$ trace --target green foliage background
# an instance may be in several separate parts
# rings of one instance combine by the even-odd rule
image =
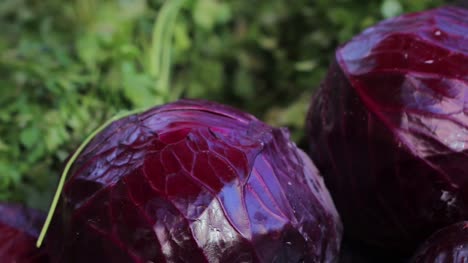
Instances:
[[[65,160],[87,135],[121,109],[130,109],[157,104],[183,97],[210,99],[239,107],[276,126],[289,126],[293,139],[300,143],[303,137],[303,124],[309,98],[325,73],[334,49],[360,31],[382,19],[406,12],[426,9],[444,4],[442,0],[313,0],[272,0],[264,1],[242,0],[187,0],[174,28],[171,84],[169,89],[158,85],[148,66],[153,42],[154,23],[163,1],[148,0],[1,0],[0,8],[0,200],[18,201],[42,209],[47,208]]]

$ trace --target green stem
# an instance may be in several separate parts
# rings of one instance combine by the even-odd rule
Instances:
[[[150,59],[149,68],[149,72],[156,80],[156,90],[163,94],[169,94],[169,84],[171,61],[171,43],[173,35],[173,30],[176,20],[177,15],[184,1],[185,0],[171,0],[161,8],[161,10],[155,23],[152,40],[152,45],[149,54]]]
[[[171,5],[164,4],[158,14],[158,16],[155,22],[153,29],[152,39],[152,43],[149,54],[149,73],[154,77],[159,76],[160,68],[160,60],[162,45],[158,44],[162,39],[165,26],[167,20],[166,18],[169,12]]]

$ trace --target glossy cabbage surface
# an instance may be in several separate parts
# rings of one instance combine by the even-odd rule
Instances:
[[[45,252],[36,248],[36,241],[40,229],[46,216],[34,210],[30,210],[18,205],[8,204],[0,204],[0,262],[9,263],[44,263],[48,262]]]
[[[463,221],[444,228],[431,235],[420,247],[412,259],[411,263],[461,263],[468,262],[468,221]]]
[[[341,224],[333,203],[315,167],[307,156],[292,143],[286,130],[269,127],[252,116],[229,107],[205,101],[182,100],[116,121],[96,137],[86,148],[75,163],[62,195],[61,206],[55,216],[47,241],[57,253],[55,262],[224,262],[336,262],[341,238]]]
[[[424,239],[439,228],[468,218],[468,75],[468,9],[446,7],[418,13],[408,14],[382,22],[366,30],[338,49],[327,76],[318,92],[311,101],[307,124],[312,159],[324,177],[347,231],[353,238],[396,251],[409,253]]]

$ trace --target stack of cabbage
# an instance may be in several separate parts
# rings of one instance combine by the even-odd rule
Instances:
[[[343,229],[349,240],[375,249],[413,258],[413,262],[465,262],[468,254],[467,222],[468,216],[468,112],[465,108],[468,103],[468,10],[448,7],[407,15],[384,21],[365,31],[338,49],[323,85],[312,100],[307,123],[312,161],[290,140],[286,129],[272,128],[248,114],[226,106],[206,101],[181,100],[124,117],[111,123],[80,148],[71,162],[71,168],[42,249],[36,249],[33,244],[43,217],[37,213],[13,206],[0,207],[0,257],[10,262],[332,262],[338,262]],[[344,254],[343,262],[364,262],[366,257],[360,254],[358,259]]]

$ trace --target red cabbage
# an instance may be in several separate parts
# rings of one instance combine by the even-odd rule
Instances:
[[[468,221],[462,221],[439,230],[428,238],[419,248],[415,254],[411,262],[414,263],[425,263],[429,262],[434,263],[462,263],[468,261]]]
[[[333,203],[315,167],[307,156],[292,143],[286,130],[269,127],[252,116],[229,107],[205,101],[182,100],[115,121],[90,142],[75,162],[63,190],[61,201],[46,241],[52,251],[57,251],[54,262],[265,262],[336,262],[341,238],[342,227]]]
[[[39,230],[46,216],[37,211],[25,208],[19,205],[7,204],[0,204],[0,262],[10,263],[43,263],[48,262],[47,256],[44,251],[37,249],[35,243],[38,236]]]
[[[379,246],[407,253],[438,228],[468,218],[468,118],[466,106],[468,101],[468,10],[454,7],[445,7],[406,15],[381,22],[366,30],[338,49],[326,78],[311,102],[307,124],[311,157],[324,177],[345,226],[351,237]]]

